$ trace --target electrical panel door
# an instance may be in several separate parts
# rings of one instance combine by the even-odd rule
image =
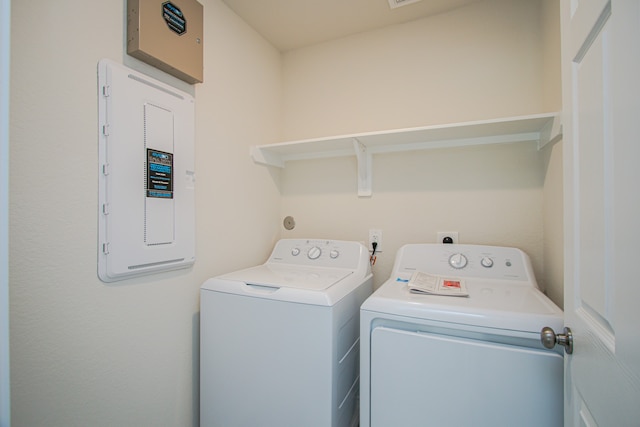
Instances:
[[[194,169],[195,101],[191,96],[170,86],[109,60],[101,60],[99,64],[98,96],[99,100],[99,225],[98,274],[103,281],[110,282],[155,272],[189,267],[195,260],[195,173]]]

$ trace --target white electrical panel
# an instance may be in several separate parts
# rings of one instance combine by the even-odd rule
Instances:
[[[98,63],[99,135],[99,208],[98,275],[102,281],[111,282],[156,272],[189,267],[195,260],[195,172],[194,168],[195,102],[191,95],[109,60],[103,59]]]

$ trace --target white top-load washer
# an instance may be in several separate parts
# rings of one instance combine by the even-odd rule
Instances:
[[[208,279],[201,288],[201,390],[200,401],[201,425],[205,427],[220,426],[225,427],[290,426],[321,427],[358,425],[359,356],[359,307],[372,292],[372,278],[367,249],[361,243],[331,240],[284,239],[277,242],[269,259],[262,265]]]
[[[563,423],[563,356],[558,350],[545,350],[540,341],[540,331],[545,325],[557,330],[563,327],[563,312],[539,290],[527,254],[514,248],[467,245],[435,244],[409,244],[398,250],[391,277],[361,306],[361,398],[360,425],[369,427],[410,426],[478,426],[561,427]],[[410,291],[408,281],[416,271],[462,282],[467,286],[468,296],[451,296],[419,294]]]

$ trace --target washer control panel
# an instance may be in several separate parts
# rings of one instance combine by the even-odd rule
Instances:
[[[346,268],[355,269],[364,262],[368,262],[368,251],[361,243],[350,241],[307,239],[284,239],[277,242],[267,263],[282,263],[298,265],[339,268]]]
[[[516,248],[475,245],[441,244],[409,244],[404,246],[399,250],[394,267],[394,276],[398,273],[409,273],[413,271],[419,271],[436,275],[453,275],[459,277],[464,277],[484,279],[500,279],[522,281],[535,281],[529,257],[526,253]]]

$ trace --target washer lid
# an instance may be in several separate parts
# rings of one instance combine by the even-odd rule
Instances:
[[[267,263],[263,265],[242,270],[209,279],[200,287],[204,291],[212,291],[248,297],[324,306],[332,306],[346,295],[365,283],[371,278],[371,274],[359,281],[353,270],[343,269],[304,267],[288,265],[275,265]]]
[[[322,291],[332,286],[347,277],[353,274],[352,270],[328,268],[310,267],[301,267],[293,265],[280,265],[267,263],[262,265],[226,274],[219,277],[223,279],[241,281],[248,284],[282,288],[282,287],[316,291]]]
[[[410,292],[406,282],[399,282],[389,279],[361,306],[363,310],[420,319],[525,332],[540,333],[542,327],[562,328],[563,322],[563,312],[537,288],[507,281],[466,280],[469,297],[461,297],[415,294]]]

